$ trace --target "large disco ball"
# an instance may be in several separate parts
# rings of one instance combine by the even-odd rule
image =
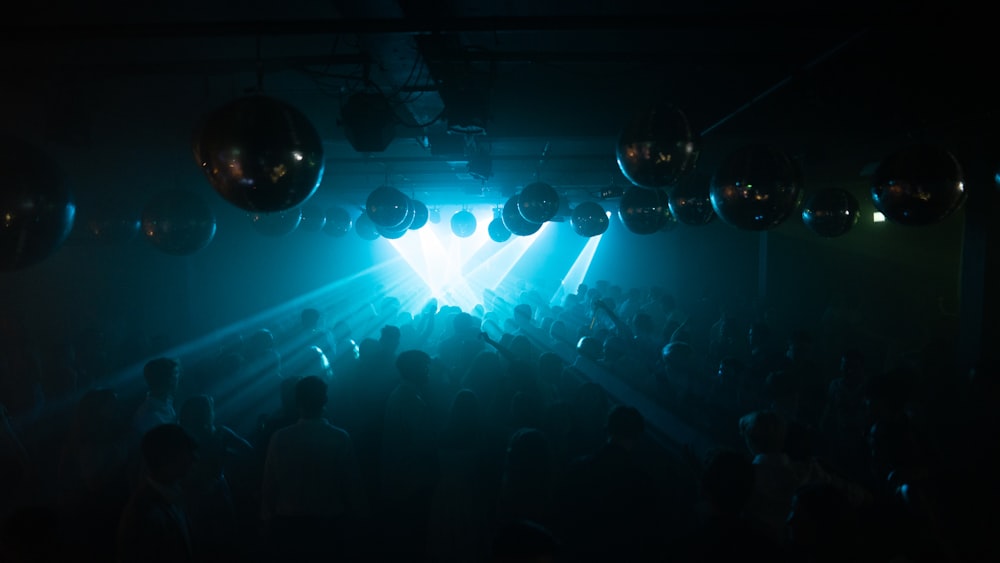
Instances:
[[[635,187],[629,187],[620,199],[619,210],[619,216],[622,222],[628,230],[636,234],[647,235],[659,231],[671,219],[667,201],[668,197],[665,191],[661,189],[650,189]]]
[[[417,230],[425,226],[429,218],[429,209],[422,201],[411,199],[411,206],[414,213],[413,219],[409,226],[409,230]]]
[[[190,191],[178,189],[162,190],[152,196],[141,212],[142,232],[147,241],[163,253],[176,256],[189,255],[205,248],[214,238],[216,231],[216,217],[208,203],[198,194]]]
[[[277,237],[284,236],[289,234],[297,229],[301,223],[302,215],[300,208],[295,208],[287,211],[268,213],[255,213],[250,216],[251,221],[254,228],[257,232],[266,236]]]
[[[327,221],[326,211],[320,204],[314,201],[308,201],[301,208],[301,221],[297,229],[305,232],[319,232],[323,230]]]
[[[810,230],[822,237],[837,237],[846,233],[858,222],[860,214],[860,207],[857,198],[846,190],[838,188],[827,188],[816,192],[808,197],[803,205],[801,214],[803,222]]]
[[[488,232],[490,239],[496,242],[501,243],[509,240],[512,234],[503,223],[502,217],[498,216],[492,220],[488,226]]]
[[[965,199],[963,171],[957,159],[948,151],[938,146],[926,144],[916,144],[893,153],[881,161],[872,178],[871,196],[876,208],[890,221],[907,226],[925,226],[941,221],[960,207]]]
[[[402,224],[411,210],[410,198],[399,189],[384,185],[378,187],[369,194],[366,203],[366,214],[376,226],[394,228]]]
[[[694,168],[697,157],[696,143],[687,118],[681,110],[671,104],[657,103],[639,111],[621,131],[617,145],[617,161],[620,169],[627,179],[635,185],[644,188],[660,188],[674,185]]]
[[[722,163],[713,176],[710,189],[710,199],[716,214],[725,222],[740,229],[756,231],[768,230],[778,226],[795,212],[799,204],[802,191],[801,177],[798,168],[784,151],[770,145],[749,145],[734,151]]]
[[[0,142],[0,162],[4,175],[4,182],[0,194],[0,271],[16,271],[43,261],[59,249],[67,239],[74,226],[76,206],[73,194],[66,184],[60,167],[50,156],[38,147],[17,139],[3,138]]]
[[[534,182],[524,187],[518,196],[517,201],[518,211],[526,221],[534,223],[543,223],[552,219],[558,211],[560,206],[560,198],[558,192],[549,184],[542,182]]]
[[[668,197],[668,206],[671,213],[677,222],[687,225],[696,226],[702,226],[712,222],[716,215],[710,199],[710,176],[701,174],[696,172],[683,180],[669,192]]]
[[[592,237],[602,235],[607,231],[610,221],[606,211],[599,203],[587,201],[579,204],[573,210],[570,219],[571,226],[578,235],[585,237]]]
[[[194,146],[195,158],[212,186],[225,200],[240,208],[254,212],[274,212],[287,210],[300,205],[314,194],[321,182],[324,170],[324,153],[321,138],[307,117],[297,109],[280,100],[262,95],[252,95],[237,99],[208,114],[202,121],[195,135]]]
[[[322,230],[325,234],[335,237],[340,237],[346,235],[353,228],[353,220],[350,214],[345,208],[338,206],[327,208],[325,215],[326,215],[326,222]]]
[[[509,198],[502,208],[501,214],[501,218],[504,225],[513,235],[520,236],[527,236],[535,234],[541,227],[542,223],[536,223],[527,221],[520,213],[517,206],[518,195],[516,194]]]
[[[475,216],[469,211],[464,209],[455,213],[450,220],[452,232],[457,236],[462,238],[466,238],[474,234],[477,226],[477,221]]]
[[[356,232],[362,239],[372,241],[378,239],[381,235],[378,231],[377,225],[370,219],[366,213],[362,213],[354,222],[354,228]]]

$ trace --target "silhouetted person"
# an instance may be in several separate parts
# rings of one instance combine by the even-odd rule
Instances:
[[[645,420],[636,408],[616,404],[606,417],[607,441],[593,453],[576,459],[571,463],[559,488],[559,518],[566,531],[559,532],[573,551],[574,561],[641,561],[660,550],[658,542],[665,524],[664,495],[659,486],[641,466],[635,456],[634,451],[645,430]]]
[[[744,512],[753,492],[755,479],[754,469],[750,457],[740,451],[724,448],[711,451],[699,477],[700,503],[699,520],[692,531],[669,543],[661,560],[682,563],[715,563],[743,561],[747,562],[776,563],[787,561],[784,551],[752,521],[745,517]]]
[[[181,373],[180,361],[174,358],[160,357],[148,361],[143,367],[143,377],[148,389],[145,399],[137,408],[132,418],[132,436],[133,444],[138,445],[146,431],[158,425],[176,423],[177,415],[174,405],[174,396],[177,390]]]
[[[237,560],[237,557],[247,555],[234,548],[237,537],[237,518],[233,490],[229,473],[235,465],[252,460],[253,446],[229,427],[216,422],[213,397],[206,395],[196,395],[185,400],[179,413],[179,423],[198,443],[198,457],[184,483],[185,500],[192,529],[192,539],[199,551],[216,561]]]
[[[155,427],[144,434],[140,448],[146,472],[143,480],[133,493],[120,518],[117,540],[117,563],[174,563],[194,561],[194,555],[188,518],[182,503],[182,484],[196,458],[197,445],[189,433],[177,424],[166,424]]]
[[[407,350],[399,354],[395,361],[400,379],[385,405],[380,459],[380,486],[383,517],[384,542],[392,556],[407,558],[411,561],[419,560],[425,551],[427,520],[431,497],[437,477],[436,447],[431,411],[423,395],[429,380],[431,357],[421,350]]]
[[[324,408],[327,403],[327,385],[318,376],[308,376],[296,383],[295,396],[300,418],[296,423],[276,431],[271,437],[264,469],[261,517],[270,537],[275,560],[299,561],[303,562],[354,557],[352,541],[361,519],[368,517],[368,503],[350,436],[346,431],[330,424],[324,417]]]

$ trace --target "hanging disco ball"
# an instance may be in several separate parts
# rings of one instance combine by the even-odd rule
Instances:
[[[377,239],[381,236],[375,224],[366,213],[362,213],[354,222],[354,228],[356,233],[364,240],[373,241]]]
[[[34,145],[12,138],[2,138],[0,142],[0,165],[5,175],[0,195],[0,271],[15,271],[42,262],[62,247],[73,228],[76,212],[76,206],[73,194],[67,186],[60,166],[46,153]]]
[[[340,237],[346,235],[353,228],[353,221],[349,212],[344,207],[336,206],[327,209],[325,214],[326,218],[326,222],[322,230],[325,234],[335,237]]]
[[[717,169],[712,179],[710,190],[710,197],[714,211],[724,222],[743,230],[761,231],[776,228],[798,209],[802,191],[802,182],[798,168],[783,150],[767,145],[750,145],[737,150],[730,154]]]
[[[457,236],[462,238],[466,238],[474,234],[477,226],[477,221],[474,215],[469,211],[464,209],[455,213],[451,219],[451,228],[453,233]]]
[[[428,210],[428,221],[433,224],[439,224],[441,220],[440,209],[436,208],[433,208]]]
[[[504,225],[513,235],[520,236],[528,236],[536,233],[541,227],[542,223],[537,223],[526,221],[517,208],[517,203],[518,195],[516,194],[509,198],[502,208],[501,213],[501,218]]]
[[[517,201],[518,211],[526,221],[534,223],[543,223],[552,219],[559,210],[560,198],[557,191],[549,184],[542,182],[534,182],[524,187],[518,196]]]
[[[314,201],[310,201],[305,203],[300,209],[301,213],[301,222],[298,227],[298,230],[306,232],[319,232],[323,230],[327,221],[326,212],[322,206]]]
[[[186,190],[172,189],[161,191],[153,195],[143,209],[141,214],[142,232],[147,241],[163,253],[176,256],[181,256],[193,254],[205,248],[214,238],[216,231],[216,218],[210,206],[199,194]]]
[[[893,153],[881,161],[872,178],[871,196],[876,208],[890,221],[904,226],[925,226],[939,222],[953,213],[965,202],[963,171],[956,158],[948,151],[938,146],[926,144],[916,144]]]
[[[697,226],[707,225],[713,221],[716,215],[711,203],[710,192],[710,176],[696,173],[690,175],[673,188],[668,195],[668,206],[671,213],[678,222],[686,225]]]
[[[383,185],[372,191],[367,198],[366,205],[367,215],[376,226],[394,228],[402,224],[411,211],[410,198],[397,188]]]
[[[488,226],[488,233],[491,240],[500,243],[505,242],[511,238],[512,234],[504,225],[501,216],[496,216],[490,223]]]
[[[134,207],[117,198],[111,201],[102,201],[93,197],[85,197],[78,202],[73,229],[67,240],[75,242],[95,242],[101,244],[109,245],[125,243],[137,239],[141,228],[141,222],[138,206]]]
[[[297,109],[280,100],[262,95],[252,95],[237,99],[208,114],[199,125],[194,141],[194,156],[210,184],[225,200],[242,209],[253,212],[275,212],[287,210],[300,205],[314,194],[321,182],[324,170],[324,153],[321,138],[307,117]]]
[[[379,235],[384,238],[389,239],[399,239],[408,232],[408,228],[398,228],[392,229],[384,227],[380,227],[376,226],[376,230]]]
[[[608,229],[610,222],[606,211],[599,203],[587,201],[578,205],[573,209],[570,221],[572,227],[577,234],[584,237],[592,237],[604,234]]]
[[[253,227],[257,232],[266,236],[275,237],[279,237],[287,235],[294,231],[300,226],[302,215],[300,208],[295,208],[287,211],[270,213],[255,213],[250,216]]]
[[[428,222],[429,216],[429,211],[426,205],[420,201],[411,199],[411,204],[414,215],[412,221],[409,226],[409,230],[418,230],[424,226]]]
[[[661,189],[650,189],[635,187],[629,187],[620,199],[619,208],[619,217],[628,230],[636,234],[647,235],[659,231],[670,220],[670,216],[667,199],[667,194]]]
[[[804,224],[812,231],[822,237],[837,237],[849,232],[858,221],[860,216],[860,208],[858,200],[848,191],[840,188],[828,188],[816,192],[807,198],[802,208],[801,216]]]
[[[697,158],[696,143],[687,118],[681,110],[671,104],[659,103],[650,106],[637,113],[625,126],[619,136],[616,153],[619,168],[628,180],[638,187],[647,188],[660,188],[674,185],[694,168]]]

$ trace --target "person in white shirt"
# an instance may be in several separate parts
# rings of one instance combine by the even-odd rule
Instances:
[[[368,515],[368,504],[351,437],[346,431],[329,423],[323,415],[327,399],[327,385],[319,376],[306,376],[296,384],[295,400],[300,416],[298,422],[275,432],[270,439],[264,467],[261,518],[277,560],[302,561],[327,560],[336,555],[350,555],[354,547],[349,543],[357,527]]]

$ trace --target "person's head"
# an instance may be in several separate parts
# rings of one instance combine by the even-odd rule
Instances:
[[[476,330],[479,324],[473,316],[466,312],[460,312],[454,315],[453,315],[451,320],[453,333],[456,335],[467,335]]]
[[[784,453],[787,433],[787,426],[785,420],[779,413],[769,410],[763,410],[750,413],[742,417],[739,421],[740,432],[750,452],[755,455],[762,454],[779,454]]]
[[[579,356],[592,361],[597,361],[601,358],[603,351],[603,346],[600,340],[594,337],[589,336],[585,336],[580,338],[577,344],[576,349]]]
[[[309,307],[302,310],[300,316],[300,321],[303,328],[310,330],[318,328],[321,315],[320,311],[318,309]]]
[[[180,361],[174,358],[160,357],[148,361],[144,366],[143,375],[149,391],[152,395],[163,398],[171,396],[175,393],[179,383],[180,373]]]
[[[178,420],[182,427],[194,435],[201,435],[214,432],[215,426],[214,398],[210,396],[202,394],[193,396],[185,400],[178,414]]]
[[[606,429],[609,441],[630,449],[645,431],[645,421],[641,413],[634,407],[618,404],[611,409],[607,417]]]
[[[401,341],[401,331],[399,327],[394,325],[384,325],[380,332],[379,342],[383,348],[384,351],[390,353],[395,353]]]
[[[396,366],[402,380],[417,385],[424,385],[429,381],[431,358],[426,352],[416,349],[412,349],[401,352],[396,359]]]
[[[155,427],[145,433],[141,439],[140,450],[142,457],[151,479],[163,485],[174,485],[178,483],[185,477],[196,458],[197,442],[184,428],[177,424],[163,424]]]
[[[327,390],[327,384],[319,376],[305,376],[295,384],[295,400],[298,411],[302,418],[318,418],[322,416],[324,408],[328,401]]]
[[[513,320],[520,326],[532,325],[533,320],[533,314],[531,306],[526,303],[520,303],[513,308]]]

